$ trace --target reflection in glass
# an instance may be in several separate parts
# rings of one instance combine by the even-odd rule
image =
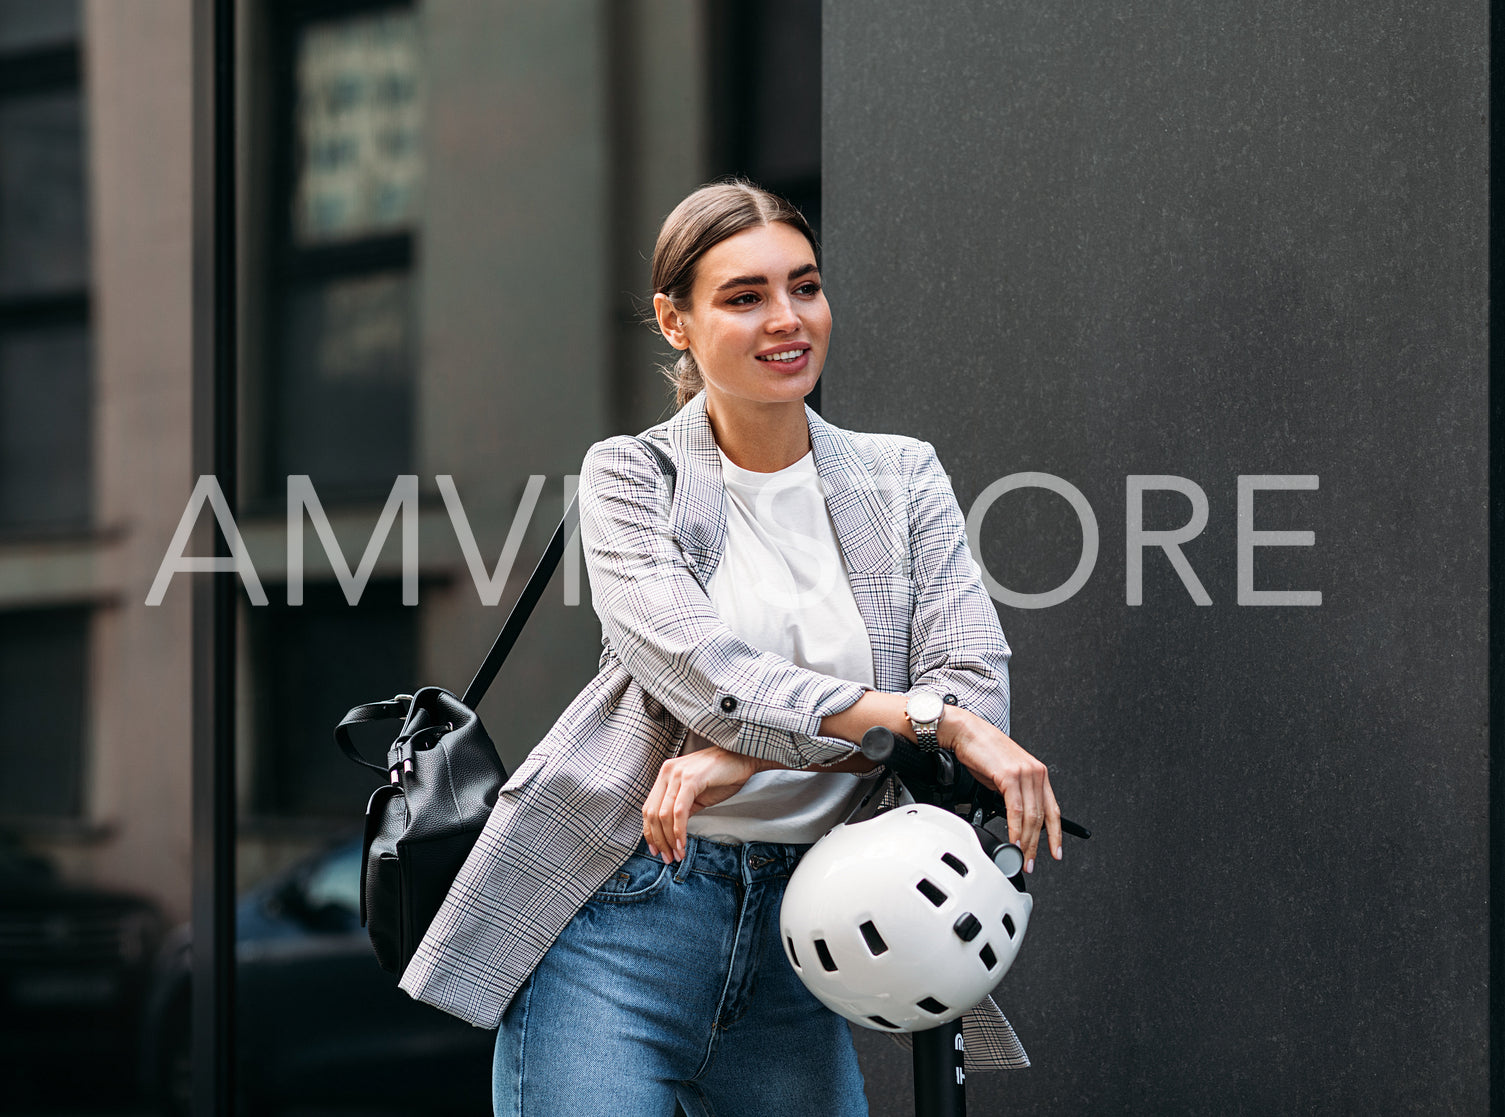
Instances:
[[[273,488],[280,496],[287,474],[310,474],[321,496],[353,493],[385,496],[398,474],[411,472],[412,444],[413,291],[409,278],[404,273],[385,273],[295,288],[285,296],[284,341],[278,373],[278,433]]]
[[[88,331],[82,324],[0,333],[0,528],[66,527],[87,525],[90,514],[92,470],[90,348]]]
[[[0,295],[34,294],[81,289],[87,284],[88,248],[85,183],[87,170],[80,94],[74,90],[0,100]]]
[[[51,860],[28,850],[10,834],[0,830],[0,986],[6,1010],[0,1020],[5,1072],[0,1108],[7,1111],[78,1112],[60,1107],[92,1092],[112,1102],[129,1093],[121,1084],[135,1081],[138,1055],[136,1025],[164,920],[160,908],[146,898],[70,880]]]
[[[372,771],[352,763],[337,750],[330,732],[353,704],[387,698],[409,686],[417,673],[417,611],[401,605],[398,584],[370,582],[356,607],[348,606],[342,591],[334,584],[307,584],[303,606],[289,607],[272,592],[270,605],[247,613],[254,683],[253,810],[261,818],[323,819],[357,825],[375,783]],[[381,764],[391,733],[383,741],[357,735],[356,742]]]
[[[308,26],[300,36],[296,60],[298,160],[292,215],[295,241],[304,246],[402,230],[410,226],[417,212],[424,171],[421,143],[422,104],[416,18],[411,12],[392,12]]]
[[[376,963],[358,911],[360,843],[352,837],[320,850],[274,874],[242,894],[237,905],[237,1085],[246,1102],[243,1113],[489,1114],[489,1078],[494,1035],[411,1000]],[[144,1024],[153,1093],[166,1117],[187,1117],[190,1066],[189,957],[181,950],[157,970]]]

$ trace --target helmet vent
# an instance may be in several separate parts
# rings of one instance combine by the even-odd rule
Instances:
[[[798,972],[801,968],[792,938],[786,936],[786,940],[791,962],[793,966]]]
[[[1016,930],[1015,925],[1010,915],[1006,913],[1003,917],[1003,926],[1011,940],[1016,934]]]
[[[936,908],[942,906],[948,898],[947,894],[929,880],[922,877],[916,887]]]
[[[881,1016],[874,1015],[867,1018],[881,1027],[898,1030],[898,1026]]]
[[[962,860],[953,854],[947,853],[942,856],[942,861],[952,869],[960,876],[965,877],[968,872],[968,868]]]
[[[948,1007],[931,996],[917,1002],[917,1007],[929,1013],[937,1015],[943,1014],[948,1011]]]
[[[984,944],[980,952],[979,956],[985,968],[990,971],[997,965],[997,960],[996,955],[989,944]]]
[[[822,966],[828,972],[837,972],[838,968],[830,952],[824,939],[815,939],[815,947]]]
[[[861,924],[860,930],[871,954],[875,956],[883,954],[888,950],[888,946],[872,921],[868,921]]]

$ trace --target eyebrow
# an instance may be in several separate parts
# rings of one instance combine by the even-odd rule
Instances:
[[[733,277],[717,287],[716,292],[744,286],[766,286],[768,282],[766,276],[756,275]],[[791,281],[807,274],[819,272],[818,266],[812,262],[790,271],[788,278]]]

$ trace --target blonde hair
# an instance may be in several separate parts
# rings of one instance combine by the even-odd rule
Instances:
[[[654,294],[666,294],[677,311],[689,309],[698,260],[711,248],[745,229],[782,222],[802,233],[819,260],[819,246],[813,231],[802,214],[786,200],[740,177],[703,186],[684,198],[665,219],[655,245],[651,272]],[[681,408],[705,386],[701,372],[689,350],[685,350],[673,364],[661,368],[676,390],[676,408]]]

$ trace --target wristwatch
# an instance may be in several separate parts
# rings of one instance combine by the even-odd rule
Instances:
[[[946,706],[941,696],[931,690],[919,689],[910,694],[907,703],[905,713],[915,733],[917,742],[921,748],[932,751],[939,748],[938,728]]]

